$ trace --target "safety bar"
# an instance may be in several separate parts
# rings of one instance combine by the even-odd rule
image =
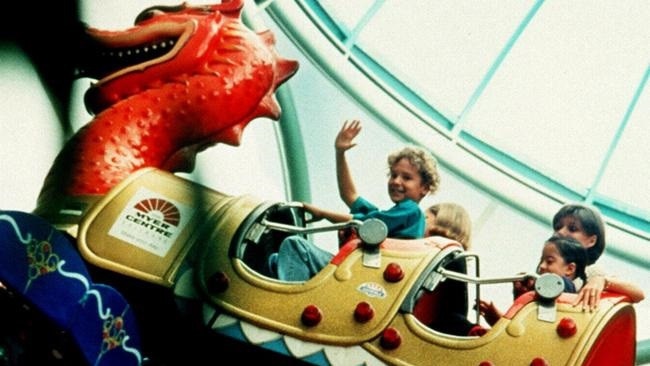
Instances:
[[[532,278],[536,279],[540,277],[540,275],[533,273],[527,273],[514,276],[506,277],[482,278],[474,277],[461,273],[447,270],[443,268],[438,268],[437,271],[439,273],[444,277],[464,282],[481,285],[489,284],[506,283],[524,280],[524,279],[533,277]]]
[[[363,224],[363,222],[359,220],[353,220],[342,223],[338,223],[329,225],[321,226],[306,227],[284,224],[271,221],[265,219],[260,222],[261,226],[262,225],[275,230],[292,233],[299,234],[308,234],[338,230],[351,227],[360,228]]]

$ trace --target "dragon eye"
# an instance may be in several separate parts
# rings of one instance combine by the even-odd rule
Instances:
[[[134,24],[136,25],[142,22],[150,19],[162,14],[163,13],[158,10],[154,9],[149,9],[140,13],[136,18]]]
[[[136,18],[134,24],[139,24],[139,23],[167,13],[179,12],[185,10],[186,6],[182,4],[177,6],[154,6],[147,8],[141,12]]]

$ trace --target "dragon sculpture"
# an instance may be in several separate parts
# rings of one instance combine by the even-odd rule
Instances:
[[[193,171],[196,154],[218,143],[238,146],[244,129],[252,120],[262,117],[278,120],[282,111],[275,97],[276,89],[294,75],[298,68],[296,61],[283,58],[276,52],[274,35],[269,31],[255,32],[242,22],[241,15],[244,4],[242,0],[225,0],[218,4],[194,6],[184,3],[178,6],[155,6],[144,10],[137,16],[133,27],[122,31],[104,30],[84,26],[75,61],[75,77],[95,79],[85,96],[86,109],[95,117],[71,137],[55,160],[45,180],[32,214],[0,210],[0,310],[6,314],[20,312],[23,305],[11,307],[17,297],[36,310],[25,322],[31,322],[36,315],[54,323],[52,333],[61,329],[72,338],[81,352],[79,360],[68,357],[66,362],[96,364],[139,364],[145,361],[130,304],[114,286],[97,283],[79,254],[75,241],[77,225],[91,205],[133,173],[145,169],[160,169],[171,173]],[[29,355],[31,345],[25,344],[8,359],[10,363],[53,362],[50,358],[40,359]],[[95,329],[100,338],[89,336],[90,329]],[[18,325],[16,333],[25,332],[25,327]],[[9,348],[1,347],[5,358]]]
[[[36,213],[52,219],[63,200],[84,201],[102,195],[135,171],[147,167],[153,167],[172,172],[189,172],[193,170],[195,155],[218,142],[239,146],[242,132],[248,123],[257,117],[279,118],[281,110],[274,96],[275,89],[296,73],[298,62],[281,58],[274,48],[274,35],[269,31],[257,34],[245,26],[239,18],[244,2],[237,0],[216,5],[164,7],[152,7],[143,11],[136,19],[134,27],[123,31],[107,31],[90,28],[82,42],[85,51],[79,61],[77,77],[88,77],[99,80],[87,91],[85,98],[87,108],[96,117],[71,138],[56,159],[46,179],[37,203]]]

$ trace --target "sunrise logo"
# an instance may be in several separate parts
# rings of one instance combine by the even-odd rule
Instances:
[[[125,242],[162,257],[164,257],[173,245],[184,228],[188,223],[194,212],[192,207],[164,196],[158,192],[141,187],[131,198],[117,218],[108,234]]]
[[[176,226],[178,226],[181,219],[181,214],[177,207],[173,204],[163,199],[155,198],[140,200],[134,207],[137,210],[148,216],[160,221]]]
[[[181,215],[179,209],[172,203],[164,199],[158,198],[149,198],[138,201],[132,207],[132,212],[127,214],[125,219],[140,229],[143,233],[170,238],[173,236],[181,220]]]

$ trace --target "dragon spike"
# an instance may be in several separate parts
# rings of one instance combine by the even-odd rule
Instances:
[[[216,12],[220,12],[227,16],[237,18],[239,17],[243,8],[244,4],[243,0],[224,0],[221,4],[214,4],[209,6],[212,11]]]
[[[297,61],[285,59],[280,57],[274,47],[276,42],[274,34],[269,30],[264,30],[266,31],[258,32],[257,34],[267,47],[272,50],[276,58],[277,76],[276,80],[277,80],[276,88],[280,85],[287,80],[297,72],[299,65]]]
[[[213,137],[213,141],[221,142],[233,146],[239,146],[241,142],[241,137],[243,133],[244,127],[251,121],[249,120],[241,123],[233,126],[221,131]]]
[[[297,71],[299,66],[298,62],[294,60],[282,59],[278,59],[276,62],[276,66],[278,71],[276,88],[294,75]]]
[[[274,95],[270,94],[265,97],[261,100],[254,113],[258,117],[266,117],[277,121],[280,117],[281,109]]]

